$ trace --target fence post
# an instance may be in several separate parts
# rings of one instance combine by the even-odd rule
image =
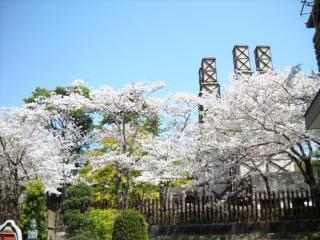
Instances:
[[[227,202],[228,216],[228,222],[231,222],[231,210],[230,203],[231,205],[230,201],[230,197],[227,198]]]
[[[293,190],[291,190],[291,195],[292,211],[292,218],[295,219],[297,218],[297,211],[295,201],[297,199],[297,195],[296,197]]]
[[[249,201],[248,192],[246,191],[245,203],[246,205],[246,222],[249,222],[249,203],[248,205]]]
[[[163,198],[160,197],[159,200],[159,221],[160,225],[164,224],[163,221]]]
[[[296,215],[297,219],[300,219],[301,217],[301,201],[303,205],[303,200],[302,195],[300,198],[299,193],[299,192],[300,191],[296,190],[296,202],[297,216]]]
[[[262,215],[263,215],[262,199],[262,197],[261,192],[258,193],[259,199],[258,197],[259,201],[259,205],[260,209],[259,220],[262,221],[263,219]]]
[[[148,211],[148,214],[147,212],[148,216],[148,222],[150,225],[151,219],[150,221],[151,217],[150,204],[151,203],[149,198],[147,202],[148,208],[147,207]]]
[[[292,199],[291,199],[289,190],[287,190],[287,197],[288,205],[289,215],[289,219],[292,219],[293,215],[293,211],[292,207],[293,207],[292,203]]]
[[[255,221],[258,221],[258,203],[257,198],[257,194],[255,191],[254,196],[254,203],[255,207],[254,205],[255,209]]]
[[[218,216],[218,211],[217,198],[215,198],[214,201],[214,216],[215,214],[214,220],[216,221],[213,221],[217,223],[219,221]]]
[[[310,218],[310,201],[309,197],[308,190],[305,190],[306,194],[307,204],[307,217]]]
[[[206,220],[205,207],[205,195],[202,195],[201,202],[202,217],[201,223],[202,222],[203,224]]]
[[[189,201],[189,223],[192,223],[192,214],[193,216],[192,211],[192,205]]]
[[[208,207],[209,203],[209,196],[206,196],[205,202],[206,206],[206,223],[209,223],[210,222],[209,209],[209,205]]]
[[[171,197],[172,211],[172,224],[176,224],[175,217],[175,207],[176,201],[172,198]]]
[[[183,224],[184,222],[184,214],[183,203],[183,199],[181,195],[180,197],[180,223]]]
[[[198,195],[197,193],[194,197],[193,206],[193,220],[194,224],[196,222],[200,223],[200,200]],[[197,209],[198,207],[198,210]],[[198,212],[198,215],[197,213]]]
[[[214,220],[214,216],[213,201],[213,197],[211,194],[210,199],[210,213],[211,211],[210,216],[210,222],[212,223]]]
[[[164,206],[163,210],[164,208],[164,212],[163,216],[164,220],[164,224],[167,225],[168,221],[168,200],[166,197],[164,200],[164,205],[162,206]]]
[[[278,218],[278,216],[277,212],[278,214],[277,205],[277,200],[275,192],[273,190],[272,195],[273,200],[272,202],[272,206],[274,209],[274,214],[272,219],[275,220],[279,219]]]
[[[280,220],[282,216],[282,211],[281,207],[282,209],[281,202],[280,193],[278,190],[276,193],[279,210],[278,208],[278,219]]]

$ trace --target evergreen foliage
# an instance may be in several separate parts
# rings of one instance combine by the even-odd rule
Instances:
[[[21,225],[22,230],[24,238],[27,238],[27,232],[31,219],[35,219],[37,223],[38,237],[39,240],[46,240],[46,221],[45,223],[46,215],[45,209],[46,203],[46,197],[44,183],[38,179],[34,181],[30,181],[27,185],[26,192],[26,198],[22,206]]]
[[[26,103],[31,103],[36,101],[36,99],[41,97],[44,98],[49,98],[54,94],[60,95],[63,96],[67,96],[71,93],[69,92],[77,93],[81,94],[87,98],[89,98],[89,96],[90,90],[86,87],[79,87],[75,88],[69,87],[64,87],[58,86],[53,90],[49,90],[45,88],[38,87],[32,92],[32,96],[29,97],[22,100]],[[92,127],[93,129],[93,120],[91,116],[82,109],[76,109],[71,112],[72,117],[74,120],[77,126],[80,127],[82,132],[84,133],[88,132]]]
[[[117,217],[115,222],[112,236],[112,240],[147,240],[148,238],[147,229],[147,225],[142,214],[134,210],[128,210],[123,212]]]
[[[80,183],[69,187],[66,192],[66,197],[62,211],[62,217],[64,222],[67,226],[67,231],[71,238],[69,238],[74,240],[79,239],[92,239],[92,240],[96,239],[95,232],[94,234],[95,225],[94,221],[89,217],[89,208],[92,202],[93,196],[93,191],[91,187],[84,183]],[[91,238],[87,238],[88,235]]]

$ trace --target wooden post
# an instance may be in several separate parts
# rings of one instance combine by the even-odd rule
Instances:
[[[185,215],[184,213],[185,218],[185,222],[183,223],[187,223],[188,221],[188,213],[187,202],[185,200],[187,199],[184,199],[185,211]]]
[[[291,191],[291,197],[292,211],[292,218],[295,219],[297,218],[297,212],[296,207],[294,203],[296,198],[298,198],[294,195],[294,191]]]
[[[160,219],[160,224],[163,224],[163,200],[161,197],[159,200],[159,209],[160,213],[159,211]]]
[[[258,203],[257,198],[257,194],[255,191],[254,195],[254,199],[255,211],[255,219],[253,220],[258,221],[258,215],[259,217],[258,212]]]
[[[235,205],[235,201],[233,195],[232,195],[230,199],[231,203],[231,222],[235,222],[235,209],[236,209]]]
[[[147,212],[147,205],[146,207],[147,200],[144,200],[143,203],[143,213],[146,218]]]
[[[306,194],[307,208],[307,218],[310,218],[310,201],[308,191],[309,190],[305,190]]]
[[[168,216],[167,207],[167,200],[169,199],[166,198],[164,199],[163,200],[163,211],[164,209],[163,216],[164,223],[166,226],[168,218],[167,214]]]
[[[210,217],[210,222],[213,222],[214,220],[214,211],[213,206],[214,208],[213,201],[213,197],[211,194],[210,198],[210,202],[211,210],[210,208],[211,212]]]
[[[200,223],[202,222],[202,219],[201,218],[203,217],[201,211],[201,202],[199,197],[197,197],[197,203],[198,207],[197,205],[198,209],[197,207],[198,217],[197,222]]]
[[[193,204],[189,203],[189,223],[192,223],[192,205]]]
[[[176,224],[175,217],[175,204],[176,204],[174,200],[173,199],[172,206],[172,223],[175,224]]]
[[[219,207],[219,222],[222,223],[223,221],[223,211],[222,213],[223,209],[222,211],[222,205],[220,200]]]
[[[272,211],[273,213],[272,209],[273,211],[272,198],[272,192],[269,196],[267,193],[268,198],[268,202],[267,200],[269,207],[269,220],[272,221]]]
[[[152,218],[152,224],[155,224],[155,205],[154,207],[155,202],[153,198],[152,200],[152,212],[151,217],[152,215],[151,220]]]
[[[260,191],[259,193],[259,199],[260,213],[260,221],[264,220],[263,219],[263,215],[262,217],[263,213],[262,200],[262,196]]]
[[[236,212],[237,216],[236,220],[239,221],[240,221],[240,203],[237,197],[236,199],[237,203],[236,201],[237,207],[237,214]]]
[[[287,209],[286,204],[287,206],[286,202],[286,198],[285,193],[284,191],[280,192],[282,193],[283,205],[283,215],[286,220],[287,218]]]
[[[297,204],[296,206],[297,214],[297,219],[301,219],[301,210],[302,212],[301,207],[301,201],[303,205],[303,200],[302,196],[299,196],[299,192],[300,191],[296,190],[296,196],[297,202],[296,200]]]
[[[148,217],[147,217],[149,225],[151,222],[151,208],[150,210],[151,206],[150,207],[151,203],[150,205],[150,199],[148,199],[147,202],[147,210],[148,212],[147,213]]]
[[[209,208],[208,204],[209,205],[209,196],[207,196],[206,199],[207,200],[208,200],[207,202],[206,200],[206,222],[206,223],[210,223]]]
[[[231,206],[230,203],[231,205],[230,201],[230,197],[228,197],[227,201],[228,215],[228,222],[231,222]]]
[[[246,192],[246,198],[245,199],[246,203],[245,201],[246,211],[246,222],[249,222],[249,203],[248,205],[249,200],[248,196],[248,192]]]
[[[215,206],[214,211],[215,209],[214,213],[215,211],[215,217],[214,218],[215,222],[218,222],[219,221],[218,216],[218,210],[217,199],[215,199],[214,203],[215,201]]]
[[[282,213],[281,204],[280,193],[278,190],[276,193],[276,197],[278,205],[278,219],[281,219]]]
[[[159,200],[160,199],[156,198],[155,203],[155,207],[156,207],[155,211],[156,219],[156,224],[160,224],[159,219]]]
[[[278,215],[277,213],[279,212],[277,208],[277,201],[276,194],[273,190],[272,194],[273,202],[272,202],[274,210],[273,220],[277,220],[278,219]]]
[[[180,223],[183,224],[184,222],[184,210],[183,205],[184,207],[183,200],[182,196],[180,196],[180,197]]]
[[[199,209],[199,200],[198,195],[195,195],[194,200],[192,205],[193,205],[192,211],[193,211],[192,217],[193,217],[192,223],[200,222],[199,221],[200,219],[199,212],[198,210],[198,217],[197,214],[197,210],[196,212],[197,206]]]
[[[262,196],[263,194],[263,204],[264,202],[263,206],[264,205],[263,209],[264,213],[264,221],[267,221],[267,214],[268,216],[267,211],[267,205],[266,192],[263,192]]]
[[[310,191],[310,197],[312,205],[312,218],[315,218],[317,215],[317,208],[315,199],[314,195],[314,191]]]
[[[292,206],[291,201],[290,194],[289,190],[286,191],[287,195],[288,209],[289,220],[290,219],[292,218]]]
[[[206,220],[205,207],[205,196],[203,195],[202,194],[201,203],[202,217],[201,221],[203,224]]]

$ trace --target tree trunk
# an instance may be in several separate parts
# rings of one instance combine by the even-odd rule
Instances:
[[[266,189],[268,198],[270,199],[271,197],[271,191],[268,177],[263,174],[260,174],[260,175],[262,178],[265,184]]]
[[[20,218],[19,198],[21,193],[20,187],[19,185],[19,181],[18,170],[19,169],[15,168],[14,173],[14,179],[15,183],[14,190],[14,200],[13,198],[14,209],[12,209],[12,212],[14,216],[16,222],[19,222]]]
[[[299,169],[303,175],[305,182],[305,183],[309,185],[310,190],[318,194],[320,194],[320,189],[316,182],[313,171],[312,161],[311,163],[312,154],[311,156],[300,155],[297,151],[295,151],[294,147],[290,147],[291,151],[295,154],[295,156],[289,153],[289,157],[296,163]]]
[[[320,193],[320,191],[319,187],[316,182],[314,175],[312,163],[310,158],[306,158],[304,159],[305,169],[305,181],[309,186],[311,191],[316,193]]]
[[[126,176],[127,180],[127,182],[125,188],[125,197],[124,195],[125,203],[125,208],[128,209],[129,207],[129,196],[131,185],[131,174],[130,170],[127,170]]]
[[[116,204],[119,209],[120,207],[120,203],[121,197],[120,193],[121,183],[122,180],[120,175],[118,172],[116,177],[115,184],[115,188],[116,200]]]
[[[167,199],[169,183],[167,182],[164,182],[160,183],[160,199]]]

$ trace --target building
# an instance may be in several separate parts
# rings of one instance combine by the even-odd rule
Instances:
[[[313,100],[306,113],[305,114],[305,119],[306,129],[310,130],[315,129],[320,129],[320,90]]]
[[[313,39],[314,46],[316,58],[317,60],[318,69],[320,70],[320,0],[316,0],[312,1],[308,0],[304,0],[303,5],[301,12],[301,15],[305,14],[303,10],[307,7],[312,7],[306,26],[308,28],[315,28],[315,33]]]
[[[311,11],[307,22],[306,23],[306,27],[309,28],[315,28],[315,33],[313,39],[314,46],[317,63],[319,71],[320,71],[320,0],[316,0],[312,1],[308,0],[304,0],[301,12],[301,15],[305,14],[304,11],[310,7],[311,7]],[[320,129],[320,90],[319,92],[312,102],[307,111],[305,114],[305,119],[306,129],[310,130],[313,129]]]

